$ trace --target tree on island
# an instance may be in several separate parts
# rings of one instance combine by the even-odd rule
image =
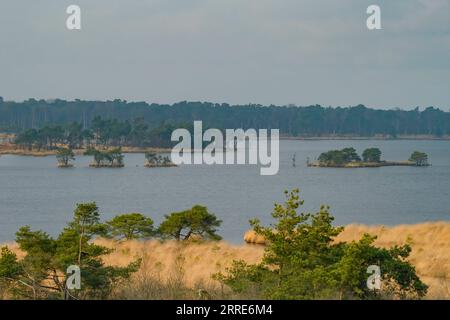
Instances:
[[[91,156],[95,157],[94,158],[94,161],[98,167],[101,166],[101,165],[105,158],[103,153],[98,150],[94,148],[88,148],[84,153],[84,155]]]
[[[111,166],[123,166],[123,161],[124,157],[122,153],[122,148],[120,147],[116,148],[114,148],[111,150],[107,152],[107,154],[109,157]]]
[[[382,153],[380,149],[376,148],[367,148],[369,149],[365,149],[362,154],[363,160],[364,162],[368,162],[377,163],[381,162],[381,157]]]
[[[408,245],[380,248],[373,245],[376,238],[366,234],[360,240],[348,243],[336,242],[334,238],[343,231],[343,227],[334,227],[332,223],[334,219],[330,214],[328,207],[322,206],[317,213],[299,213],[298,209],[303,205],[298,189],[286,193],[286,200],[284,204],[276,204],[272,213],[275,223],[267,227],[261,225],[258,219],[252,220],[251,224],[255,233],[264,237],[267,241],[262,262],[258,264],[248,264],[242,260],[233,262],[233,266],[224,273],[215,274],[214,278],[229,286],[235,293],[248,294],[257,299],[384,299],[388,298],[407,299],[415,299],[424,297],[428,288],[418,277],[415,269],[407,260],[412,248]],[[367,269],[373,264],[381,268],[381,290],[369,289],[367,283],[369,275]]]
[[[106,223],[108,230],[108,232],[113,238],[130,240],[135,239],[143,239],[148,238],[154,235],[153,224],[153,220],[139,213],[128,213],[130,214],[125,214],[114,217],[114,218]]]
[[[341,150],[333,150],[326,152],[322,153],[318,158],[318,160],[321,164],[328,165],[343,165],[352,162],[357,162],[361,161],[361,159],[354,148],[345,148]]]
[[[145,157],[148,163],[151,164],[156,163],[158,158],[156,153],[151,152],[147,152],[146,154],[145,152]]]
[[[351,162],[357,162],[361,161],[361,159],[354,148],[350,147],[349,148],[345,148],[340,151],[342,152],[344,161],[348,163]]]
[[[123,159],[124,157],[122,153],[121,147],[120,147],[105,151],[101,151],[94,148],[88,148],[84,153],[84,155],[94,156],[94,163],[90,166],[99,168],[100,167],[124,167]]]
[[[319,154],[318,160],[321,164],[328,165],[343,165],[345,162],[342,152],[338,150],[333,150]]]
[[[170,157],[166,156],[157,155],[156,153],[149,152],[145,154],[145,156],[147,162],[145,166],[148,167],[169,167],[176,166],[176,165],[172,163]]]
[[[162,222],[159,228],[159,233],[166,238],[171,238],[179,241],[182,240],[187,240],[192,236],[197,236],[203,239],[218,240],[222,238],[215,232],[217,232],[216,228],[219,227],[222,222],[214,214],[210,213],[206,207],[197,205],[186,211],[172,213],[165,216],[165,221]]]
[[[409,159],[409,161],[413,162],[417,165],[415,166],[428,166],[428,156],[426,153],[417,151],[414,151],[411,155]]]
[[[57,152],[56,158],[57,158],[59,168],[60,167],[70,167],[74,166],[69,162],[76,159],[73,151],[69,148],[59,148]]]

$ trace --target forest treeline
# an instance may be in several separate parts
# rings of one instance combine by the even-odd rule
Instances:
[[[401,135],[432,135],[437,137],[450,134],[450,112],[446,112],[434,107],[429,107],[422,111],[417,108],[413,110],[376,110],[360,105],[352,107],[323,107],[318,105],[302,107],[290,106],[234,105],[203,102],[181,102],[170,105],[150,104],[143,102],[128,102],[123,100],[103,101],[68,101],[56,99],[51,101],[30,99],[23,102],[11,102],[0,99],[0,131],[19,132],[29,129],[38,129],[47,126],[61,125],[65,126],[75,123],[81,124],[83,129],[90,129],[96,117],[145,126],[149,131],[163,128],[178,127],[182,124],[191,124],[195,120],[202,120],[205,126],[222,129],[230,128],[279,129],[281,134],[287,136],[318,136],[343,135],[368,137],[378,135],[394,137]]]
[[[92,121],[89,128],[83,128],[83,124],[75,122],[67,125],[45,125],[39,129],[31,128],[18,132],[16,138],[12,141],[17,145],[24,149],[41,151],[42,150],[56,150],[63,145],[67,146],[70,149],[87,149],[95,147],[103,148],[128,146],[133,147],[160,147],[165,148],[173,146],[174,142],[171,141],[171,133],[177,128],[185,128],[192,131],[192,125],[181,123],[177,125],[167,124],[163,124],[155,128],[149,127],[142,118],[138,118],[131,122],[127,120],[123,121],[104,119],[97,115]]]

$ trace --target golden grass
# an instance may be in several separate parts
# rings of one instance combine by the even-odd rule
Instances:
[[[211,275],[224,270],[231,265],[233,260],[243,260],[249,263],[258,263],[262,257],[265,246],[252,244],[234,245],[222,241],[218,242],[194,242],[182,243],[174,241],[161,242],[156,240],[115,242],[110,240],[98,239],[96,243],[115,249],[113,253],[104,257],[105,264],[122,266],[127,264],[138,257],[144,259],[141,268],[135,276],[143,278],[150,276],[166,282],[178,277],[181,271],[183,285],[189,288],[198,288],[199,283],[208,288],[219,288],[219,283],[211,279]],[[450,299],[450,223],[442,222],[433,222],[414,225],[401,225],[393,227],[377,226],[369,226],[354,224],[346,226],[344,231],[335,240],[347,242],[360,239],[363,234],[367,233],[379,236],[374,245],[385,247],[410,243],[412,247],[410,259],[422,280],[430,286],[427,298]],[[265,239],[253,237],[252,231],[245,234],[246,241],[253,240],[260,243]],[[15,243],[8,245],[18,254],[19,258],[23,256]]]
[[[116,243],[109,240],[99,239],[96,243],[115,249],[113,253],[103,258],[106,264],[124,266],[137,257],[143,258],[146,260],[144,264],[147,268],[152,268],[157,272],[166,277],[175,276],[174,273],[179,272],[180,262],[184,271],[184,281],[186,286],[192,287],[199,283],[203,283],[214,286],[219,284],[210,278],[215,273],[223,271],[230,266],[233,260],[244,260],[250,263],[257,263],[261,260],[264,249],[262,246],[257,247],[252,245],[232,245],[223,241],[217,242],[196,242],[185,243],[174,241],[161,242],[157,240],[143,241],[128,241]],[[148,270],[140,270],[145,272]]]

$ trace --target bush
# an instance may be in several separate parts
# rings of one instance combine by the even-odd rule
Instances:
[[[267,245],[262,263],[254,265],[249,265],[242,261],[235,261],[232,267],[228,269],[226,274],[219,273],[214,276],[236,292],[257,292],[258,298],[277,299],[374,299],[386,297],[407,299],[424,297],[428,287],[420,281],[413,266],[406,260],[411,249],[408,245],[384,249],[373,246],[374,237],[366,235],[358,242],[346,243],[334,243],[334,239],[344,228],[332,226],[334,218],[330,215],[328,207],[322,206],[319,211],[313,214],[296,212],[303,203],[299,196],[299,191],[295,190],[290,193],[286,192],[286,201],[284,205],[276,204],[271,215],[277,222],[266,228],[256,219],[250,222],[254,231],[265,238]],[[367,268],[371,265],[380,266],[382,273],[382,290],[376,291],[367,288]]]

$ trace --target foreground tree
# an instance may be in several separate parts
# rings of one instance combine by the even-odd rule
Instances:
[[[208,212],[208,208],[198,205],[196,205],[190,209],[180,212],[176,212],[165,216],[166,219],[161,224],[159,228],[159,232],[163,237],[178,240],[186,240],[193,236],[197,236],[203,239],[219,240],[222,238],[215,232],[217,232],[216,228],[219,227],[222,221],[217,219],[217,217],[213,214]]]
[[[124,239],[128,240],[137,239],[148,238],[154,235],[153,224],[153,220],[139,213],[131,213],[129,214],[125,214],[114,217],[114,218],[106,223],[110,235],[117,239]]]
[[[277,222],[269,227],[262,226],[259,220],[250,221],[254,231],[266,239],[267,245],[261,264],[251,265],[236,260],[226,274],[221,273],[215,274],[215,279],[219,280],[238,293],[252,294],[256,298],[281,299],[365,299],[388,298],[421,298],[426,294],[427,286],[420,281],[413,266],[406,260],[411,249],[408,245],[384,249],[373,246],[374,237],[366,235],[358,242],[346,243],[335,243],[333,239],[344,229],[332,225],[333,217],[329,214],[328,207],[322,206],[319,211],[313,214],[296,212],[303,203],[299,196],[298,189],[286,194],[287,198],[284,205],[276,204],[272,216]],[[376,291],[367,288],[367,268],[371,265],[378,265],[382,271],[382,290]]]
[[[377,163],[381,162],[381,157],[382,153],[380,149],[376,148],[367,148],[369,149],[365,149],[362,154],[363,160],[365,162],[372,162]]]
[[[28,226],[20,228],[16,235],[16,241],[25,255],[21,261],[7,248],[3,248],[0,259],[0,280],[8,285],[9,292],[13,295],[20,298],[41,299],[103,299],[108,297],[115,285],[128,278],[138,269],[140,261],[136,260],[125,267],[114,267],[104,265],[102,256],[110,254],[112,250],[91,242],[95,237],[104,235],[106,231],[105,226],[99,222],[99,216],[98,209],[95,203],[78,204],[74,212],[74,218],[55,240],[43,231],[32,231]],[[81,271],[81,290],[69,290],[66,284],[67,276],[66,271],[69,266],[78,266]]]

